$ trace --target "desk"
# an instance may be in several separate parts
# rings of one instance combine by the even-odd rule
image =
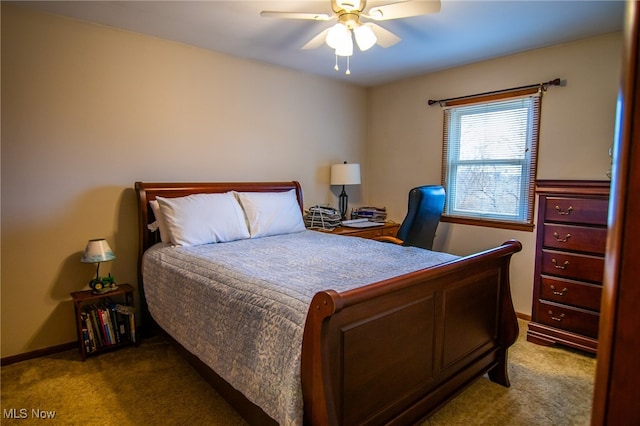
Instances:
[[[400,225],[399,223],[391,222],[385,222],[384,225],[366,228],[355,228],[342,226],[329,231],[330,230],[314,229],[316,231],[348,236],[353,236],[371,239],[383,236],[396,236],[398,230]]]

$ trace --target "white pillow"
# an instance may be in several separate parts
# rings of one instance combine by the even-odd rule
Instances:
[[[171,243],[171,237],[165,220],[157,200],[150,200],[149,203],[156,219],[157,224],[159,229],[161,240],[164,243]]]
[[[249,227],[251,238],[256,238],[274,235],[285,234],[303,231],[306,229],[304,223],[300,207],[297,201],[296,193],[294,189],[284,192],[237,192],[236,194],[245,213]]]
[[[172,243],[176,245],[191,246],[212,243],[233,241],[250,237],[242,209],[235,197],[230,191],[226,193],[206,194],[195,194],[184,197],[171,198],[157,197],[161,211],[167,226]]]

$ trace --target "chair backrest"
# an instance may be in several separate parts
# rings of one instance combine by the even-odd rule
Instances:
[[[427,185],[411,189],[409,193],[408,208],[407,214],[397,233],[397,238],[403,241],[403,245],[408,246],[414,246],[431,250],[433,246],[433,242],[435,235],[443,210],[445,199],[445,191],[443,187],[439,185]]]

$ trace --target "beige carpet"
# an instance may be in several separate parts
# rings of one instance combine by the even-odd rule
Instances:
[[[94,357],[82,362],[76,350],[1,367],[1,425],[49,423],[37,417],[55,414],[55,423],[69,425],[244,425],[242,420],[163,338],[146,339],[138,348],[132,347]],[[526,322],[520,321],[520,338],[510,352],[510,388],[504,388],[482,377],[425,422],[423,426],[461,425],[589,425],[595,361],[593,357],[561,348],[548,348],[525,342]]]
[[[566,426],[589,425],[591,410],[596,361],[595,357],[583,353],[560,347],[544,347],[526,341],[527,322],[519,320],[520,332],[519,338],[509,351],[509,376],[512,387],[506,388],[489,381],[486,376],[477,381],[437,412],[422,425],[427,426],[456,425],[470,425],[515,426],[519,425],[554,426]]]

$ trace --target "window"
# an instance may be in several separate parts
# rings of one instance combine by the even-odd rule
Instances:
[[[479,102],[477,98],[459,101],[445,107],[443,166],[443,182],[447,195],[444,213],[444,221],[529,230],[533,229],[534,185],[536,168],[540,96],[537,90],[527,95],[514,98],[512,94],[501,94]]]

